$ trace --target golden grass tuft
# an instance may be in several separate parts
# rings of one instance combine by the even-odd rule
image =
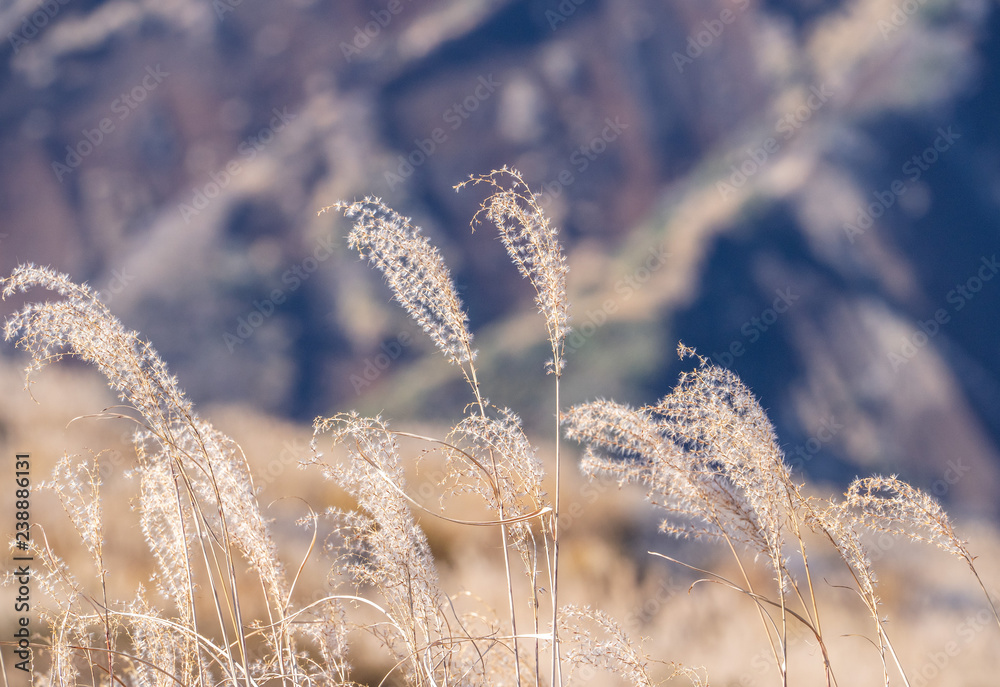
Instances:
[[[122,403],[98,415],[133,424],[138,522],[156,572],[151,585],[124,602],[108,592],[103,454],[60,459],[45,487],[58,497],[96,572],[98,593],[88,592],[36,525],[32,550],[45,568],[34,578],[48,603],[40,614],[49,636],[37,640],[41,685],[353,685],[358,676],[348,662],[351,646],[375,647],[389,667],[378,684],[435,685],[588,685],[598,672],[615,675],[626,684],[709,683],[701,672],[651,656],[604,609],[559,603],[561,522],[560,444],[563,433],[584,445],[583,472],[598,486],[610,479],[642,486],[670,536],[718,542],[733,562],[730,571],[704,569],[659,552],[649,553],[745,599],[759,618],[780,685],[796,684],[789,648],[803,634],[820,649],[816,660],[827,687],[838,685],[824,606],[811,563],[823,541],[842,563],[848,584],[872,617],[882,683],[912,684],[889,637],[865,530],[930,543],[966,561],[1000,623],[969,548],[934,498],[895,478],[870,477],[853,482],[842,501],[814,496],[792,478],[767,415],[740,378],[680,345],[678,354],[698,361],[659,402],[639,409],[604,399],[561,410],[558,385],[565,372],[564,341],[570,324],[565,261],[557,235],[519,172],[504,168],[459,184],[458,188],[481,185],[490,191],[472,225],[485,218],[495,225],[515,267],[532,283],[552,353],[547,370],[555,375],[554,490],[547,494],[545,468],[514,409],[493,407],[481,390],[467,314],[440,254],[415,225],[375,198],[333,205],[354,223],[347,242],[383,274],[391,293],[468,382],[470,395],[464,414],[441,438],[393,428],[385,419],[348,412],[316,420],[304,467],[334,484],[347,506],[311,508],[298,521],[311,538],[302,560],[282,560],[281,538],[259,502],[254,470],[238,443],[198,415],[151,345],[119,322],[89,288],[47,268],[23,265],[0,283],[4,297],[42,287],[60,298],[28,304],[6,321],[5,336],[28,354],[27,386],[44,366],[70,354],[96,366]],[[428,533],[438,523],[469,529],[501,551],[504,609],[489,606],[496,589],[448,591]],[[440,467],[430,484],[442,499],[433,507],[406,471],[414,455],[402,446],[418,445],[417,459]],[[305,569],[326,559],[329,586],[304,592]],[[451,506],[464,499],[476,501],[485,515],[473,518]]]

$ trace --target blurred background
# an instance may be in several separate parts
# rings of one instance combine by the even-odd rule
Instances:
[[[859,472],[895,472],[962,508],[995,516],[1000,458],[998,219],[1000,168],[998,7],[988,1],[644,0],[281,2],[206,0],[88,2],[9,0],[0,12],[6,42],[0,82],[0,273],[26,261],[49,265],[99,289],[112,312],[153,342],[196,402],[235,402],[299,422],[355,406],[409,419],[451,417],[467,400],[459,382],[394,304],[378,278],[345,246],[345,218],[316,212],[332,202],[376,195],[423,226],[446,255],[474,324],[491,399],[547,426],[551,411],[540,323],[531,318],[531,294],[489,231],[472,233],[467,224],[482,198],[478,188],[455,194],[453,184],[503,165],[515,166],[540,193],[570,256],[574,326],[564,399],[571,403],[600,396],[641,404],[657,400],[676,382],[678,339],[738,372],[768,407],[791,462],[817,478],[844,481]]]
[[[445,256],[473,322],[484,388],[494,404],[515,408],[533,434],[551,433],[553,389],[542,371],[548,348],[530,293],[489,228],[469,230],[484,189],[452,190],[469,175],[513,165],[540,194],[569,256],[573,325],[563,404],[604,397],[637,404],[654,403],[677,382],[679,340],[741,375],[769,411],[789,461],[800,475],[841,488],[857,474],[894,473],[943,499],[954,513],[989,520],[1000,514],[1000,263],[1000,6],[987,0],[385,0],[336,2],[221,0],[3,0],[0,9],[4,56],[0,72],[0,275],[25,262],[49,265],[95,287],[112,312],[152,341],[192,398],[256,456],[286,465],[305,454],[311,418],[355,408],[414,426],[454,420],[469,400],[463,383],[391,299],[380,278],[346,247],[347,220],[322,207],[375,194],[423,227]],[[67,362],[45,373],[41,411],[19,389],[23,356],[8,343],[1,352],[0,444],[37,454],[42,472],[65,447],[65,421],[114,403],[94,373]],[[91,425],[74,428],[96,451],[106,446]],[[17,296],[0,304],[4,316],[26,301]]]

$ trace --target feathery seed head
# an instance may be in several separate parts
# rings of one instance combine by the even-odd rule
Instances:
[[[849,487],[845,507],[854,509],[856,521],[869,529],[905,536],[913,540],[932,544],[967,561],[971,567],[974,558],[968,549],[968,543],[956,534],[947,514],[936,500],[930,495],[893,476],[887,477],[876,476],[856,479]]]
[[[497,227],[508,253],[522,275],[530,280],[536,292],[536,303],[545,320],[553,357],[549,364],[549,371],[560,375],[564,366],[564,340],[570,330],[566,286],[567,264],[557,237],[558,232],[550,223],[518,170],[504,167],[481,176],[473,176],[455,187],[457,191],[468,185],[484,183],[496,190],[482,204],[472,221],[473,231],[483,213]],[[510,181],[510,188],[504,185],[505,178]]]
[[[395,298],[432,339],[448,360],[457,365],[473,361],[476,353],[471,347],[472,336],[468,329],[468,319],[444,261],[438,251],[422,233],[420,228],[388,207],[379,198],[369,197],[359,202],[334,204],[323,210],[338,209],[355,222],[348,238],[349,246],[356,250],[382,273]]]
[[[634,481],[648,486],[648,499],[671,514],[661,528],[674,535],[686,537],[719,537],[739,542],[768,557],[776,571],[784,569],[783,534],[795,492],[770,423],[756,399],[735,374],[715,366],[682,344],[679,349],[682,357],[699,357],[700,367],[682,374],[677,387],[656,405],[637,410],[616,403],[600,401],[575,407],[567,413],[568,436],[588,443],[583,469],[591,473],[614,474],[621,481]]]

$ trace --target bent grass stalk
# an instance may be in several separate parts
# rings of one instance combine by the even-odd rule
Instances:
[[[660,529],[676,537],[716,540],[731,552],[743,584],[658,552],[650,552],[748,597],[756,606],[782,687],[789,685],[789,624],[807,627],[821,649],[826,686],[836,685],[803,527],[822,535],[847,567],[852,589],[872,617],[884,684],[891,684],[890,657],[904,686],[910,684],[885,628],[872,565],[857,530],[874,530],[932,544],[966,561],[1000,628],[1000,617],[967,547],[936,500],[892,476],[860,479],[851,484],[842,503],[804,496],[783,459],[773,427],[756,398],[738,377],[679,345],[679,355],[699,361],[659,403],[637,409],[605,400],[560,409],[569,316],[566,261],[556,233],[520,173],[506,168],[470,178],[455,188],[484,185],[490,193],[472,220],[473,231],[486,219],[495,226],[514,266],[532,284],[551,354],[546,366],[555,383],[555,494],[542,493],[543,468],[514,411],[493,406],[483,394],[466,312],[441,255],[416,226],[375,198],[333,205],[354,222],[347,242],[382,273],[393,296],[468,383],[473,400],[445,440],[391,428],[382,418],[345,413],[314,421],[312,465],[348,495],[355,506],[309,511],[310,541],[289,582],[256,496],[252,471],[240,446],[197,414],[151,345],[121,325],[91,289],[47,268],[24,264],[0,282],[3,297],[43,287],[61,299],[28,304],[6,321],[5,336],[29,353],[26,387],[44,366],[69,354],[97,366],[124,405],[124,411],[100,414],[135,423],[136,471],[140,478],[139,523],[156,569],[156,589],[168,608],[155,608],[144,589],[129,603],[114,600],[108,587],[101,509],[104,497],[95,464],[62,459],[49,486],[61,500],[96,568],[100,602],[90,597],[41,534],[39,585],[56,606],[42,615],[50,625],[48,683],[83,685],[82,666],[109,684],[176,685],[353,685],[347,663],[348,635],[357,630],[376,640],[385,652],[385,681],[398,678],[406,685],[572,683],[581,667],[610,671],[639,686],[676,680],[705,685],[698,671],[652,660],[600,609],[559,606],[563,432],[586,447],[582,468],[591,477],[644,484],[649,502],[666,513]],[[499,528],[507,618],[470,594],[446,595],[418,513],[461,526]],[[401,439],[423,442],[446,462],[440,510],[428,508],[408,490]],[[308,561],[316,553],[320,522],[333,522],[331,575],[337,585],[355,589],[299,603],[295,594]],[[472,519],[449,511],[444,499],[470,493],[480,500],[488,515]],[[774,574],[771,594],[752,585],[747,552]],[[521,632],[516,574],[524,574],[533,632]],[[551,609],[539,609],[540,579],[548,582]],[[789,555],[801,560],[805,590],[792,572]],[[670,674],[657,682],[652,668],[657,665]],[[319,449],[322,438],[337,454]]]

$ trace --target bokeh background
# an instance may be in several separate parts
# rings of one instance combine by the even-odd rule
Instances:
[[[307,438],[310,419],[355,407],[417,425],[454,419],[468,400],[462,382],[393,303],[379,278],[346,247],[347,220],[320,208],[374,194],[422,226],[444,253],[472,319],[489,400],[518,410],[532,433],[552,428],[552,382],[539,373],[547,355],[543,327],[533,312],[530,287],[514,270],[488,226],[472,232],[468,223],[483,197],[480,189],[452,190],[467,176],[511,165],[539,192],[569,254],[574,326],[563,397],[567,404],[603,396],[638,404],[654,402],[671,388],[679,371],[678,340],[736,371],[760,397],[797,472],[814,481],[841,487],[857,474],[893,473],[937,495],[959,516],[990,521],[1000,513],[1000,264],[1000,5],[986,0],[470,0],[278,1],[230,0],[5,0],[0,7],[0,274],[23,262],[49,265],[95,287],[114,313],[153,342],[193,399],[251,433]],[[3,446],[62,452],[61,436],[33,429],[17,371],[25,362],[9,343],[3,349]],[[70,418],[110,404],[93,375],[69,364],[54,374],[45,417]],[[268,455],[306,450],[299,438],[267,444]],[[12,312],[23,299],[0,303],[0,314]]]

